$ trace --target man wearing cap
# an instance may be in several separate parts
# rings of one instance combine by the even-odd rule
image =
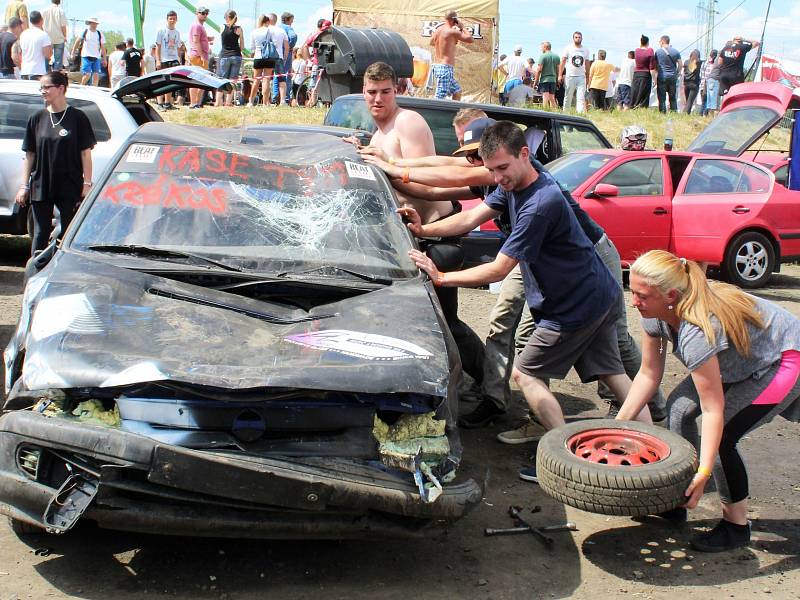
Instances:
[[[196,21],[191,24],[189,31],[189,43],[188,58],[191,65],[198,66],[204,69],[208,69],[210,47],[209,38],[205,29],[204,24],[207,19],[209,12],[208,8],[202,5],[197,8],[196,15]],[[202,108],[201,98],[203,94],[203,90],[196,88],[189,88],[190,104],[189,108]]]
[[[368,148],[361,151],[364,160],[381,168],[392,178],[400,177],[402,169],[409,168],[408,180],[419,185],[441,186],[431,189],[434,197],[465,199],[477,197],[485,198],[496,188],[492,174],[483,164],[478,152],[481,137],[486,129],[496,122],[478,109],[463,109],[454,120],[454,128],[461,147],[454,152],[454,157],[435,156],[415,159],[397,159],[390,165],[378,153]],[[497,301],[490,315],[489,335],[486,340],[486,354],[482,392],[483,400],[473,412],[462,417],[459,422],[466,428],[482,427],[506,412],[509,407],[511,396],[508,384],[511,371],[511,359],[530,337],[534,327],[530,312],[524,310],[525,298],[520,269],[516,267],[503,281]],[[589,239],[621,289],[623,284],[619,253],[604,231],[580,206],[567,191],[562,189],[562,194],[572,209],[583,232]],[[632,380],[641,366],[641,354],[628,329],[624,299],[620,294],[616,312],[617,343],[626,373]],[[540,424],[531,421],[514,430],[498,434],[498,441],[511,444],[535,441],[545,432]],[[658,421],[664,419],[664,397],[658,392],[649,402],[652,418]],[[510,234],[510,223],[503,214],[496,222],[503,234]],[[612,405],[611,413],[620,406],[606,389],[600,389],[601,396]],[[543,165],[529,155],[531,163],[539,173],[548,173]],[[416,194],[424,197],[424,192],[415,187]],[[518,344],[515,348],[515,331]]]
[[[106,58],[105,39],[102,33],[98,30],[99,20],[95,17],[90,17],[84,22],[88,27],[79,38],[76,39],[72,50],[72,54],[77,53],[80,46],[81,66],[81,84],[85,85],[91,77],[91,85],[98,85],[100,73]]]
[[[757,40],[745,40],[740,34],[726,44],[720,52],[717,61],[719,65],[720,96],[725,95],[731,86],[744,82],[744,62],[747,53],[754,48],[757,48],[761,43]]]
[[[527,67],[527,63],[521,56],[523,49],[521,45],[515,45],[513,56],[508,56],[498,64],[498,68],[502,73],[506,75],[506,81],[504,91],[506,97],[509,97],[510,92],[515,88],[523,85],[524,75]]]
[[[438,26],[431,37],[430,44],[435,50],[435,61],[432,66],[433,73],[437,80],[435,97],[441,99],[451,96],[453,100],[461,100],[461,88],[455,78],[455,49],[458,42],[469,43],[473,42],[472,34],[464,29],[459,20],[455,10],[450,10],[445,15],[445,21]]]

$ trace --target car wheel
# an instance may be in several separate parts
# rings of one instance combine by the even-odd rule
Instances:
[[[741,233],[731,242],[726,251],[723,269],[726,279],[735,285],[744,288],[757,288],[765,285],[772,275],[776,259],[774,249],[770,241],[763,234],[751,231]]]
[[[685,502],[684,494],[696,471],[697,459],[694,447],[679,435],[659,427],[642,423],[603,419],[574,422],[550,431],[541,438],[537,451],[536,466],[538,481],[544,491],[564,504],[589,512],[622,516],[640,516],[659,513],[678,507]]]
[[[23,521],[9,517],[8,518],[9,526],[14,533],[18,535],[31,535],[44,534],[47,532],[43,529],[35,526]]]

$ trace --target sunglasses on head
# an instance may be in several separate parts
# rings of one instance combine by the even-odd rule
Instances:
[[[203,11],[198,13],[199,14],[207,16],[209,13],[209,11]]]
[[[478,152],[472,152],[465,155],[466,160],[471,164],[475,164],[477,162],[482,162],[482,160]]]

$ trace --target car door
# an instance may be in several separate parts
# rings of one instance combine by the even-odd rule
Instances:
[[[579,202],[583,207],[604,229],[619,251],[623,264],[630,264],[640,254],[651,249],[667,249],[669,244],[671,208],[669,195],[665,193],[664,165],[662,156],[653,156],[640,158],[625,156],[622,162],[617,162],[597,175],[581,192]],[[614,185],[617,192],[616,196],[595,194],[598,184]]]
[[[9,217],[17,213],[17,207],[15,203],[15,197],[22,181],[24,154],[21,148],[28,120],[35,113],[44,107],[40,94],[10,93],[3,93],[0,97],[0,151],[0,217]]]
[[[774,177],[767,169],[744,160],[733,158],[712,157],[706,158],[697,157],[692,160],[683,177],[673,201],[672,230],[672,251],[680,256],[717,265],[722,263],[728,243],[739,233],[748,230],[768,231],[772,237],[777,237],[777,228],[786,227],[782,222],[791,222],[790,214],[792,210],[783,203],[770,201],[774,186]]]

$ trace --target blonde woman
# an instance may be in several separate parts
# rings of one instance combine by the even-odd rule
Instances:
[[[269,28],[270,22],[268,15],[262,14],[259,18],[257,24],[257,28],[252,31],[251,36],[251,48],[254,57],[253,66],[253,76],[254,80],[251,88],[248,106],[253,106],[255,98],[260,86],[262,99],[262,104],[267,105],[269,102],[269,91],[274,69],[274,60],[262,55],[262,53],[266,54],[267,45],[270,38],[270,32]]]
[[[669,428],[698,445],[696,418],[702,413],[698,471],[685,493],[687,500],[683,508],[662,516],[684,520],[688,509],[697,506],[712,473],[722,502],[722,519],[711,531],[697,535],[690,542],[696,550],[712,552],[732,549],[749,544],[751,528],[746,517],[747,473],[736,446],[741,437],[779,414],[794,421],[800,421],[800,320],[777,305],[747,294],[732,285],[708,282],[702,269],[694,262],[657,249],[640,256],[631,267],[630,284],[634,305],[643,317],[642,365],[617,419],[633,419],[662,381],[666,356],[670,343],[676,357],[691,374],[674,389],[667,402]]]

